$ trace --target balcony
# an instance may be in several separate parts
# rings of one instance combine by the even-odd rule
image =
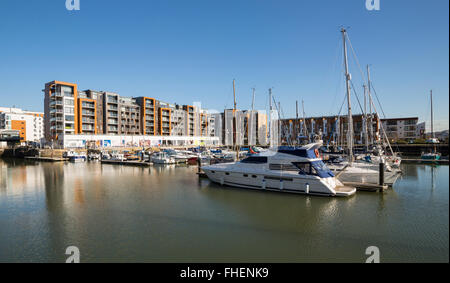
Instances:
[[[63,106],[63,101],[61,100],[56,100],[51,102],[50,103],[50,107],[59,106]]]
[[[52,114],[63,114],[63,109],[51,109],[50,112]]]
[[[85,108],[95,109],[95,104],[93,103],[82,103],[82,107]]]
[[[51,92],[51,97],[63,97],[63,94],[60,92],[53,92],[52,94]]]
[[[82,121],[84,123],[94,124],[95,122],[95,120],[93,119],[83,118]]]
[[[95,116],[95,112],[93,111],[87,111],[83,110],[82,113],[84,115],[91,116]]]
[[[63,117],[52,117],[50,120],[50,122],[63,122],[64,121]]]

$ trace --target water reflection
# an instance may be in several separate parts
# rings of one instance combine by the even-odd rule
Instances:
[[[0,261],[64,261],[64,249],[69,245],[76,245],[83,251],[83,261],[269,261],[273,262],[300,261],[364,261],[364,250],[369,245],[376,245],[383,249],[385,261],[448,261],[448,167],[435,167],[408,164],[403,166],[404,176],[393,188],[383,193],[358,193],[352,198],[334,198],[253,191],[220,186],[198,178],[196,167],[168,165],[145,167],[118,166],[95,163],[40,163],[12,160],[0,161],[0,251]]]

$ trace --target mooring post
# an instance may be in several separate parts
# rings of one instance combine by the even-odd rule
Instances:
[[[198,171],[198,173],[201,173],[201,159],[199,156],[197,159]]]
[[[379,184],[380,186],[384,186],[385,182],[384,180],[384,176],[385,166],[384,161],[381,161],[379,164]],[[382,191],[382,188],[379,190]]]

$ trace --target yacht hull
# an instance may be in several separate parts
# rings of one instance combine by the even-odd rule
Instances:
[[[319,179],[312,178],[300,178],[294,174],[283,174],[277,175],[273,174],[251,173],[243,173],[224,171],[218,171],[214,168],[202,167],[203,170],[211,181],[218,184],[227,186],[250,189],[265,191],[280,192],[303,194],[322,196],[349,196],[354,194],[357,190],[340,190],[336,191],[329,188],[329,184],[325,183]],[[329,182],[333,182],[331,177]]]

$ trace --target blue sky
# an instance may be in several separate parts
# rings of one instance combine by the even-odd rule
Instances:
[[[448,128],[449,106],[449,0],[381,0],[381,11],[367,11],[364,0],[324,0],[320,1],[216,0],[81,0],[81,11],[66,11],[65,0],[32,1],[2,0],[0,4],[0,32],[2,40],[0,47],[0,106],[14,106],[43,111],[43,87],[45,82],[59,80],[79,83],[79,88],[113,91],[125,96],[150,96],[161,100],[183,104],[201,101],[204,108],[219,109],[232,106],[232,80],[236,79],[239,108],[251,108],[251,88],[256,87],[256,108],[266,110],[268,103],[268,88],[272,87],[276,99],[280,101],[286,117],[295,116],[295,100],[304,100],[306,115],[329,115],[337,113],[344,98],[342,67],[342,44],[339,30],[341,26],[349,27],[349,35],[361,66],[371,64],[373,82],[387,117],[419,116],[421,120],[429,120],[429,90],[433,89],[435,96],[435,117],[438,129]],[[362,80],[358,66],[351,57],[350,67],[357,93],[362,94]],[[352,97],[355,111],[360,112],[355,97]]]

